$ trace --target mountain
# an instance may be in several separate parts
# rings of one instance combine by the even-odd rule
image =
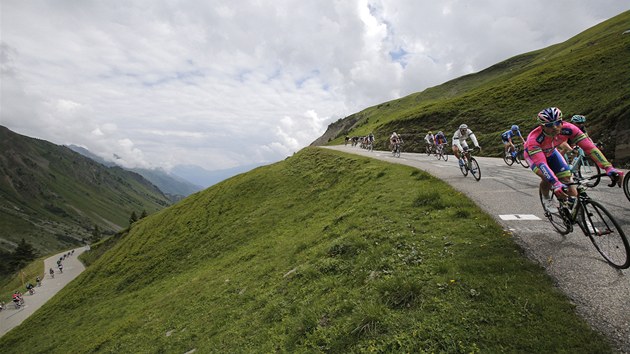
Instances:
[[[228,169],[216,170],[211,171],[195,165],[181,165],[175,166],[171,172],[175,175],[192,182],[197,185],[208,187],[234,176],[261,166],[264,164],[249,164]]]
[[[130,170],[141,175],[154,184],[174,201],[179,200],[203,189],[203,187],[194,184],[180,177],[160,169],[145,169],[135,168]]]
[[[532,352],[611,352],[607,342],[578,317],[571,302],[560,294],[542,268],[528,261],[500,226],[468,200],[441,181],[413,168],[317,148],[306,148],[286,160],[242,174],[211,187],[134,224],[128,234],[22,325],[0,338],[0,346],[10,352],[61,353],[113,352],[158,353],[215,352],[219,353],[318,352],[517,352],[525,348]]]
[[[370,107],[331,124],[323,136],[314,141],[311,145],[342,144],[345,136],[364,136],[374,131],[378,148],[385,148],[392,132],[402,133],[406,151],[421,151],[424,147],[423,139],[427,131],[443,130],[450,137],[461,123],[467,123],[478,137],[486,155],[499,156],[503,150],[499,135],[517,123],[526,134],[536,125],[535,115],[541,110],[550,106],[558,106],[567,119],[576,113],[586,115],[588,131],[593,139],[605,143],[604,153],[618,165],[630,164],[630,66],[628,60],[630,41],[630,10],[593,27],[562,43],[513,57],[479,72],[461,77],[403,98],[386,102]]]
[[[170,200],[174,202],[182,199],[187,196],[200,190],[203,188],[188,181],[182,178],[169,173],[161,169],[150,169],[134,168],[129,170],[139,174],[152,183],[168,196]],[[108,167],[117,166],[115,162],[108,161],[92,153],[88,149],[74,145],[68,145],[67,147],[76,152]]]
[[[116,232],[128,226],[131,213],[139,215],[144,211],[153,213],[167,206],[171,203],[159,189],[137,173],[127,171],[119,167],[106,167],[63,146],[56,145],[49,142],[20,135],[0,125],[0,224],[3,232],[0,236],[0,248],[10,250],[23,238],[43,254],[79,244],[82,239],[91,237],[96,224],[103,234]]]

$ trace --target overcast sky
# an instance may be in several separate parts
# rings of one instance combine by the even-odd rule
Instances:
[[[48,140],[57,144],[77,144],[107,159],[116,154],[125,167],[162,167],[168,169],[177,164],[193,164],[212,170],[281,160],[309,144],[323,133],[329,123],[378,103],[397,98],[482,69],[513,56],[561,42],[598,23],[630,9],[628,0],[272,0],[98,0],[0,0],[0,57],[1,69],[0,124],[21,134]]]

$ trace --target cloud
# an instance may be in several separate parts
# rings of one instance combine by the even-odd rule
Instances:
[[[0,123],[21,133],[63,144],[79,144],[104,157],[119,156],[121,164],[167,168],[179,164],[195,164],[212,170],[280,160],[312,142],[324,132],[328,123],[372,105],[406,95],[486,67],[506,58],[562,41],[595,24],[628,9],[628,5],[616,0],[586,1],[451,0],[436,2],[406,0],[304,1],[293,0],[232,2],[223,0],[201,1],[185,0],[174,2],[145,0],[94,2],[59,1],[51,2],[15,1],[3,3],[2,38],[0,42],[0,60],[2,72]]]

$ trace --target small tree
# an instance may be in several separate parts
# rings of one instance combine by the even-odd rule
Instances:
[[[95,224],[92,233],[92,241],[95,242],[101,239],[101,233],[99,228],[98,225]]]
[[[14,270],[19,269],[30,262],[35,259],[38,255],[34,247],[22,238],[16,249],[12,255],[11,266]]]
[[[129,221],[129,224],[130,226],[137,221],[138,221],[138,218],[136,213],[134,212],[136,211],[132,211]]]
[[[142,219],[148,216],[148,214],[146,210],[143,210],[141,214],[140,219]]]

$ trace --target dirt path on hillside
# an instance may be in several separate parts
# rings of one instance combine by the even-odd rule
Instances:
[[[46,259],[44,265],[45,274],[40,287],[36,287],[34,295],[24,294],[24,298],[25,304],[17,310],[12,302],[6,304],[6,309],[0,312],[0,337],[24,321],[66,285],[80,274],[85,268],[82,263],[78,260],[78,256],[85,251],[88,247],[82,247],[74,250],[72,255],[62,260],[63,268],[63,273],[59,273],[56,261],[63,257],[68,251],[57,254]],[[51,277],[48,270],[51,268],[55,270],[54,278]],[[21,287],[20,291],[26,290]]]

